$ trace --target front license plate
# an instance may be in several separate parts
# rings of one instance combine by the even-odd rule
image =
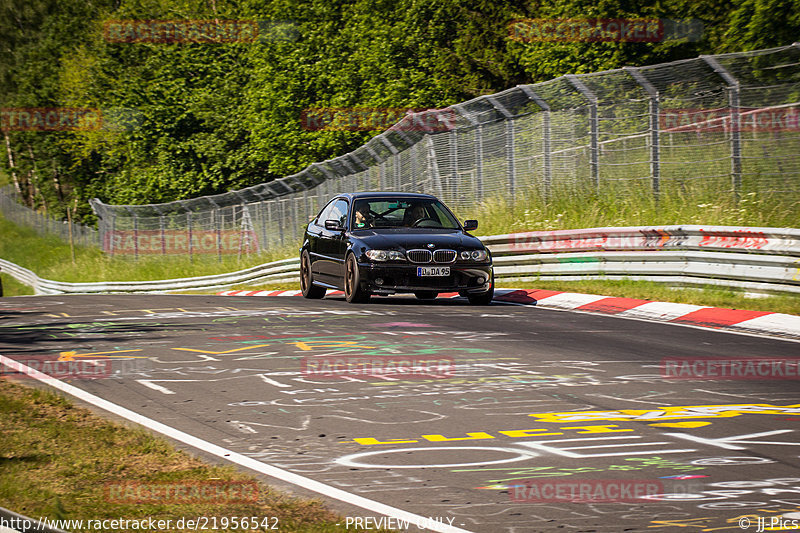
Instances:
[[[450,267],[417,267],[417,277],[441,277],[450,275]]]

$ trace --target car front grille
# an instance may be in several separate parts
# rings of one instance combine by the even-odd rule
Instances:
[[[433,255],[433,259],[435,263],[451,263],[455,261],[457,253],[455,250],[442,249],[434,251]]]
[[[422,249],[415,249],[411,250],[408,250],[406,254],[409,260],[413,263],[430,263],[432,259],[432,255],[431,251]]]

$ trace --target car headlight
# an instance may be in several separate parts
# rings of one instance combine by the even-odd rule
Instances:
[[[484,250],[466,250],[461,252],[460,256],[461,260],[466,261],[485,262],[488,258],[488,253]]]
[[[400,261],[405,260],[405,256],[403,252],[392,250],[367,250],[366,255],[370,260],[377,261],[391,261],[396,260]]]

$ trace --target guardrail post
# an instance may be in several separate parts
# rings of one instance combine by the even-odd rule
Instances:
[[[740,86],[739,81],[716,60],[714,56],[701,55],[700,57],[728,84],[730,111],[731,135],[731,162],[732,184],[735,198],[738,202],[740,196],[742,175],[741,158],[741,132],[740,101]]]
[[[527,85],[520,85],[519,88],[542,109],[543,117],[543,138],[544,194],[544,201],[548,203],[550,196],[550,192],[552,180],[552,158],[551,137],[552,133],[551,128],[551,109],[548,103],[535,92]]]
[[[660,158],[659,115],[660,111],[659,92],[636,67],[623,67],[645,90],[649,96],[649,110],[651,143],[650,160],[651,175],[653,192],[657,202],[660,195]]]
[[[600,187],[599,170],[599,151],[598,104],[596,95],[574,75],[570,74],[565,76],[590,103],[590,174],[593,181],[598,192]]]

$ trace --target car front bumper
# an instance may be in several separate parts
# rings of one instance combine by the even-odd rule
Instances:
[[[478,294],[483,293],[491,289],[493,268],[491,264],[468,265],[456,263],[450,264],[413,264],[405,263],[401,264],[383,263],[359,263],[359,277],[363,289],[375,294],[385,293],[426,291],[443,292],[457,292],[465,294]],[[417,276],[417,268],[423,266],[450,267],[450,276]]]

